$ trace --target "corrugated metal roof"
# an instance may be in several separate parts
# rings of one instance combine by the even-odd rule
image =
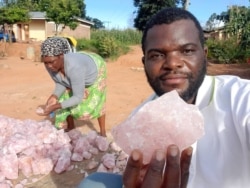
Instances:
[[[45,12],[29,12],[30,18],[33,19],[46,19],[46,16],[45,18],[46,14]]]
[[[29,12],[30,18],[31,19],[44,19],[45,21],[46,17],[46,13],[44,12]],[[79,17],[75,17],[78,21],[84,23],[88,25],[94,25],[94,23],[86,20]]]

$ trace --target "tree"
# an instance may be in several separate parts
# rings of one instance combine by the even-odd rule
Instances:
[[[28,10],[20,8],[16,6],[12,6],[7,8],[6,7],[0,8],[0,25],[6,24],[11,25],[18,22],[24,22],[29,20]]]
[[[138,8],[138,10],[134,13],[137,13],[137,15],[135,19],[134,20],[134,27],[141,31],[143,30],[147,22],[152,16],[154,14],[165,7],[176,7],[179,5],[181,5],[183,7],[187,0],[134,0],[134,6]]]
[[[230,38],[228,39],[234,39],[237,47],[234,47],[234,52],[238,53],[234,56],[240,59],[249,58],[250,56],[250,21],[249,23],[250,17],[250,9],[244,6],[239,6],[235,5],[230,7],[229,7],[227,11],[226,12],[222,12],[221,14],[216,16],[216,19],[224,22],[224,29],[226,33]],[[230,55],[233,54],[230,51]]]
[[[12,5],[17,5],[18,7],[22,7],[29,11],[39,11],[46,12],[46,11],[50,6],[51,0],[0,0],[0,7],[8,7]],[[86,4],[85,6],[84,0],[75,0],[76,3],[77,1],[78,6],[81,11],[80,17],[83,18],[85,18],[86,14],[85,8],[86,10]]]
[[[81,10],[79,7],[78,0],[50,0],[50,5],[46,10],[46,15],[47,21],[54,21],[56,26],[56,36],[58,33],[59,25],[62,24],[62,29],[66,27],[64,26],[68,26],[73,30],[77,27],[78,23],[77,25],[76,17],[80,17],[81,15]]]
[[[206,29],[208,30],[212,30],[220,26],[221,22],[224,22],[223,18],[222,20],[218,20],[218,15],[215,13],[213,13],[209,18],[207,22],[206,23]]]
[[[26,10],[33,11],[39,11],[39,0],[16,0],[15,4],[20,7],[22,7],[26,9]]]
[[[249,9],[243,6],[233,6],[229,8],[228,13],[227,28],[227,30],[230,34],[237,35],[241,34],[242,32],[249,23]]]
[[[190,1],[191,0],[182,0],[182,2],[181,2],[183,6],[184,10],[188,10],[188,6],[191,4]]]
[[[25,22],[29,20],[29,17],[28,10],[14,5],[9,6],[11,7],[1,7],[0,10],[0,24],[3,28],[4,32],[9,35],[10,42],[13,42],[11,41],[12,37],[13,25],[14,24],[18,22]]]
[[[93,22],[94,24],[95,25],[91,26],[91,28],[96,29],[104,29],[105,27],[103,22],[96,18],[92,18],[88,16],[87,15],[86,20]]]
[[[228,13],[228,22],[226,25],[226,29],[229,34],[237,37],[239,44],[239,46],[242,51],[247,52],[247,56],[250,57],[250,22],[249,24],[250,16],[250,9],[245,7],[246,6],[233,6],[229,8]]]
[[[85,18],[86,16],[86,6],[84,2],[84,0],[77,0],[78,6],[81,12],[80,15],[81,18]]]

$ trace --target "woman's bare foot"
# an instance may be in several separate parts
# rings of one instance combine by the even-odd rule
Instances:
[[[76,127],[72,126],[67,126],[67,128],[63,130],[65,130],[65,132],[68,132]]]
[[[106,134],[106,132],[105,131],[101,131],[99,134],[101,135],[99,136],[107,137]]]

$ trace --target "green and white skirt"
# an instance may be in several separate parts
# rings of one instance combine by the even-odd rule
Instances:
[[[75,119],[86,120],[94,119],[99,117],[105,114],[106,110],[106,79],[107,75],[106,70],[106,62],[97,54],[92,53],[80,52],[89,55],[95,62],[97,66],[98,70],[98,75],[96,80],[91,86],[87,86],[84,91],[84,93],[83,100],[77,105],[69,108],[57,110],[55,114],[55,124],[56,128],[60,129],[64,127],[66,122],[66,118],[70,115]],[[66,90],[59,98],[59,102],[61,102],[68,99],[72,96],[72,91],[70,90]]]

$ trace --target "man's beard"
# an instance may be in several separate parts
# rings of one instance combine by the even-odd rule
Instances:
[[[187,74],[187,77],[189,84],[188,88],[180,93],[179,94],[179,95],[183,100],[187,102],[188,101],[194,97],[196,96],[197,92],[203,81],[207,70],[207,60],[204,60],[204,64],[202,65],[198,71],[198,74],[196,80],[194,79],[192,72],[191,74]],[[161,87],[160,83],[159,78],[155,79],[154,80],[150,78],[146,70],[145,69],[145,73],[148,81],[150,85],[157,95],[160,96],[166,93]],[[167,92],[169,92],[168,90]]]

